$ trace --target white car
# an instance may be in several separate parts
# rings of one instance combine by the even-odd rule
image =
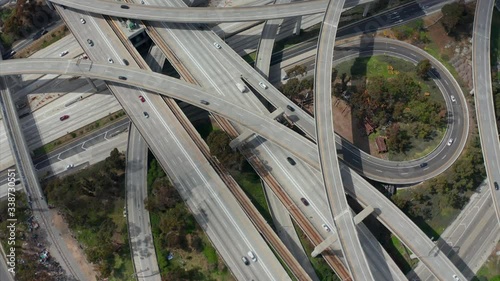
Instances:
[[[251,251],[250,251],[247,253],[249,257],[250,257],[253,262],[256,262],[257,260],[257,258],[255,254]]]
[[[85,19],[81,18],[80,17],[80,21],[83,25],[84,24],[86,23]]]
[[[213,43],[213,44],[217,49],[221,49],[221,46],[216,42]]]
[[[66,168],[67,170],[73,168],[74,166],[74,164],[70,164],[66,166]]]
[[[114,63],[113,59],[112,58],[108,58],[108,63]]]
[[[447,146],[451,146],[453,142],[453,140],[454,139],[450,138],[447,143]]]
[[[322,227],[326,230],[324,231],[330,232],[331,231],[329,227],[327,226],[329,225],[323,224],[322,223]]]
[[[459,277],[455,274],[453,276],[454,280],[459,281],[460,281]]]
[[[60,57],[62,57],[69,53],[69,52],[70,51],[66,50],[60,53]]]
[[[452,95],[451,94],[450,98],[452,102],[456,102],[456,98]]]
[[[259,82],[259,86],[263,88],[263,89],[267,89],[269,87],[267,85],[262,82]]]

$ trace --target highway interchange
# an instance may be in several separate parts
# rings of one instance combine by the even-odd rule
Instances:
[[[317,151],[315,146],[299,135],[289,131],[283,126],[281,126],[272,119],[265,117],[267,111],[260,105],[255,100],[250,102],[253,105],[248,108],[247,102],[243,100],[240,101],[241,107],[233,102],[226,101],[226,96],[225,92],[229,95],[233,95],[234,89],[234,83],[239,79],[236,73],[243,73],[245,80],[252,84],[257,85],[260,80],[257,75],[249,70],[247,65],[241,65],[241,58],[230,51],[227,45],[221,42],[223,55],[219,58],[213,60],[207,59],[207,63],[211,65],[219,65],[213,70],[224,69],[222,61],[231,65],[238,66],[237,71],[229,75],[229,72],[223,73],[207,73],[207,67],[199,68],[202,73],[201,79],[199,75],[197,80],[209,79],[208,83],[201,83],[204,88],[200,88],[165,77],[161,75],[152,75],[146,71],[140,71],[131,67],[122,67],[113,65],[96,63],[99,61],[106,61],[108,57],[106,54],[114,53],[114,59],[121,64],[121,58],[127,57],[126,50],[118,51],[110,47],[112,44],[115,49],[118,44],[112,42],[111,45],[106,37],[111,38],[114,36],[110,31],[103,27],[106,23],[103,19],[99,19],[98,15],[87,14],[88,18],[92,17],[92,21],[96,31],[94,32],[88,31],[88,37],[97,32],[101,34],[102,38],[98,40],[94,39],[101,50],[101,56],[96,55],[95,51],[87,52],[95,63],[82,60],[78,61],[67,61],[44,59],[40,59],[37,64],[31,66],[32,60],[20,60],[3,62],[0,71],[0,75],[5,75],[31,73],[36,73],[43,74],[48,72],[53,73],[79,76],[80,75],[105,80],[113,91],[113,92],[127,112],[136,126],[140,124],[138,127],[149,146],[158,158],[162,158],[159,154],[167,153],[167,149],[155,148],[155,142],[154,138],[149,132],[156,130],[142,118],[140,113],[143,109],[137,108],[137,104],[127,103],[125,96],[125,92],[131,92],[127,94],[137,96],[137,89],[126,86],[121,86],[115,83],[124,83],[118,76],[123,76],[127,77],[126,84],[149,90],[154,93],[160,93],[167,96],[182,100],[216,113],[242,125],[261,136],[272,143],[278,144],[283,150],[287,150],[300,142],[302,150],[288,152],[296,155],[295,156],[317,169],[320,169]],[[188,28],[188,32],[184,32],[178,28],[172,31],[172,24],[167,24],[163,23],[161,28],[158,31],[163,38],[169,38],[170,35],[180,46],[184,46],[183,50],[177,49],[175,45],[170,47],[176,51],[182,61],[184,53],[192,54],[188,56],[194,61],[201,60],[192,56],[196,53],[196,47],[208,49],[213,48],[212,44],[216,39],[213,38],[214,34],[205,31],[199,32],[192,26]],[[431,251],[426,247],[433,247],[429,239],[423,237],[412,239],[408,239],[409,235],[400,229],[399,231],[389,227],[395,233],[399,233],[401,240],[418,255],[419,251],[423,255],[419,255],[424,262],[431,270],[433,266],[437,266],[441,270],[432,270],[433,274],[444,280],[455,274],[461,278],[465,279],[443,254],[437,252],[432,258],[431,256],[425,257],[425,251]],[[387,204],[388,199],[382,198],[373,204],[369,200],[380,196],[376,190],[370,189],[369,185],[353,171],[349,169],[341,162],[339,174],[341,171],[343,175],[342,179],[345,188],[352,193],[354,189],[362,186],[373,193],[367,195],[365,190],[356,192],[350,195],[359,200],[366,205],[373,205],[378,203]],[[394,206],[390,203],[379,208],[381,212],[380,216],[383,221],[385,216],[385,223],[390,226],[391,222],[399,220],[405,222],[409,220],[400,212],[394,211]],[[266,95],[268,91],[263,91],[256,86],[255,88],[270,101],[274,98],[284,106],[279,108],[286,108],[288,102],[282,98],[278,91],[269,85],[271,94]],[[462,149],[466,139],[463,131],[458,132],[454,132],[461,141],[459,147],[455,149],[449,159],[441,163],[452,163],[456,158]],[[67,17],[65,22],[77,25],[80,14],[66,9],[57,8],[64,11],[64,13]],[[169,174],[177,175],[182,174],[182,172],[166,168],[169,165],[167,159],[159,159],[165,169],[169,170]],[[234,274],[244,279],[248,278],[249,273],[235,272],[233,268],[242,268],[241,266],[229,264]],[[190,32],[194,33],[198,40],[205,41],[203,44],[196,43],[189,37],[179,38],[184,35]],[[150,120],[164,119],[167,111],[162,111],[162,115],[155,111]],[[148,100],[148,106],[152,106],[155,94],[146,93],[141,91]],[[86,38],[85,34],[80,34],[83,28],[79,28],[78,36],[82,46],[86,46],[85,40]],[[391,43],[383,42],[379,45],[385,45],[387,49],[383,52],[392,52],[387,50],[394,46],[400,47],[397,43],[389,42]],[[460,102],[458,109],[465,110],[465,116],[468,114],[465,106],[462,107],[463,94],[458,94]],[[410,55],[400,55],[408,58],[415,57],[409,61],[415,62],[417,56],[410,51]],[[231,80],[210,81],[214,77],[223,78],[233,76]],[[386,218],[391,212],[399,215],[400,219],[394,218]],[[331,205],[333,200],[345,198],[341,191],[340,196],[334,196],[330,201]],[[445,82],[453,92],[453,87],[448,84],[456,83],[453,79]],[[360,249],[354,250],[349,245],[349,251],[356,253],[363,252]],[[355,278],[355,280],[366,280],[375,278],[365,276],[361,278]],[[274,274],[280,271],[276,267],[267,274]],[[252,111],[252,106],[261,107],[257,113]],[[297,110],[294,114],[306,116],[301,110]],[[344,206],[341,211],[350,213],[349,208]],[[199,102],[202,100],[210,101],[208,105],[204,105]],[[413,232],[408,230],[416,228],[416,225],[409,226],[406,232]],[[256,242],[251,244],[258,248],[262,243]],[[271,153],[278,153],[279,148],[273,148]],[[333,222],[330,218],[322,221],[328,221],[333,228]],[[411,169],[411,173],[422,171],[421,169]],[[315,139],[315,133],[310,131],[309,136]],[[339,16],[342,5],[335,10]],[[356,276],[359,267],[354,273],[351,269],[352,276]],[[326,34],[335,37],[335,32],[330,32]],[[320,182],[317,184],[324,190],[324,185]],[[198,206],[190,206],[194,212]],[[196,70],[191,67],[190,71],[196,74]],[[239,253],[233,252],[232,256],[237,257]],[[211,237],[218,237],[221,233],[212,235]],[[260,249],[257,253],[263,253],[265,249]],[[182,135],[181,129],[175,136]],[[175,117],[168,121],[175,123]],[[316,82],[320,85],[327,84],[324,82]],[[153,104],[161,104],[160,99]],[[419,178],[414,178],[412,182],[417,182]],[[272,279],[283,273],[279,273],[274,277],[268,276]],[[342,183],[335,184],[341,188],[342,188]],[[440,67],[438,63],[433,62],[436,67]],[[284,156],[280,161],[286,163]],[[231,213],[239,208],[233,207]],[[35,66],[44,64],[44,68]],[[307,120],[307,116],[303,119],[299,117],[299,120]],[[313,118],[309,118],[309,122],[314,122]],[[333,44],[331,44],[331,51],[333,54]],[[332,62],[326,59],[321,62]],[[374,45],[374,49],[378,51],[378,47]],[[228,107],[234,109],[227,112]],[[335,160],[337,156],[328,158]],[[444,165],[436,164],[436,168]],[[445,88],[442,82],[440,88]],[[289,111],[285,114],[293,115]],[[332,165],[338,161],[331,161]],[[331,177],[339,180],[340,177]],[[306,127],[299,124],[302,129]],[[415,165],[419,163],[412,163],[409,165]],[[262,273],[258,268],[256,272]],[[222,97],[217,96],[217,91]],[[420,238],[422,243],[417,243]],[[188,48],[194,48],[191,52]],[[189,62],[185,61],[189,68]],[[418,247],[411,244],[419,244]],[[246,252],[243,249],[240,254]],[[448,132],[453,134],[454,130]],[[260,143],[261,148],[265,146]],[[214,216],[220,218],[219,214]],[[322,53],[318,51],[318,56]],[[320,75],[316,75],[318,80]],[[121,98],[119,94],[124,94]],[[339,216],[335,216],[336,221]],[[419,233],[418,228],[415,233]],[[451,102],[447,101],[448,106]],[[333,170],[329,167],[328,171]],[[329,74],[327,78],[332,77]],[[212,206],[218,204],[209,204]],[[185,46],[190,43],[189,47]],[[185,141],[190,138],[188,136]],[[212,174],[214,172],[206,172]],[[424,174],[423,176],[431,176]],[[226,263],[229,259],[225,259]],[[251,100],[251,97],[246,97]],[[466,116],[465,120],[469,119]],[[435,265],[430,264],[435,262]],[[330,91],[329,86],[327,90]],[[316,89],[320,88],[319,85]],[[453,108],[457,107],[452,105]],[[177,93],[183,93],[182,95]]]

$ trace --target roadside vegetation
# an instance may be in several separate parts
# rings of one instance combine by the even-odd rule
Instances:
[[[150,213],[151,225],[158,263],[163,280],[234,280],[232,276],[207,237],[192,215],[177,191],[172,185],[164,172],[151,153],[147,178],[148,188],[148,197],[145,202],[146,208]]]
[[[497,254],[498,251],[500,251],[500,242],[499,244],[498,242],[496,247],[483,265],[479,270],[476,275],[476,277],[472,280],[475,281],[500,281],[500,255]]]
[[[46,34],[42,36],[38,39],[25,48],[23,49],[14,56],[16,58],[27,58],[36,52],[47,47],[52,44],[63,38],[71,33],[65,24],[53,29]]]
[[[307,256],[319,279],[323,281],[339,281],[341,280],[333,271],[328,264],[320,254],[316,257],[312,257],[306,253],[312,253],[314,249],[314,246],[309,240],[303,231],[294,223],[294,228],[297,233],[302,246],[304,249]]]
[[[17,1],[15,7],[3,7],[0,11],[0,27],[2,28],[2,32],[0,36],[1,43],[6,49],[10,48],[15,40],[27,38],[31,33],[45,26],[58,17],[55,12],[49,9],[45,3],[45,1]]]
[[[396,194],[392,196],[391,200],[413,220],[428,236],[437,239],[445,229],[459,213],[474,191],[486,177],[479,137],[477,133],[473,133],[465,150],[457,161],[444,173],[413,188],[405,189],[399,189]]]
[[[43,189],[49,205],[54,207],[61,213],[75,237],[79,242],[89,262],[95,264],[101,278],[108,278],[112,280],[125,280],[134,273],[131,258],[126,221],[123,215],[125,188],[124,184],[125,176],[125,156],[115,148],[106,160],[80,171],[62,178],[55,178],[43,183]]]
[[[0,202],[0,240],[5,253],[10,255],[10,247],[15,248],[16,261],[15,268],[15,276],[16,280],[21,281],[46,280],[46,281],[65,280],[68,278],[64,273],[59,263],[54,259],[50,257],[50,252],[46,252],[47,242],[44,237],[44,232],[40,232],[38,223],[34,217],[26,196],[24,192],[15,192],[15,218],[17,219],[15,233],[16,233],[15,240],[9,240],[10,233],[7,227],[11,222],[6,220],[11,218],[8,209],[7,200]],[[8,241],[15,241],[15,245],[8,244]]]

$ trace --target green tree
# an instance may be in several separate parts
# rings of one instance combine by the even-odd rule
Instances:
[[[453,3],[447,4],[443,6],[441,11],[442,11],[443,16],[441,20],[443,26],[448,33],[450,33],[459,23],[464,13],[465,9],[463,5],[459,3],[455,2]]]
[[[400,128],[399,124],[397,123],[393,123],[387,130],[387,142],[389,149],[390,149],[396,152],[405,152],[410,146],[411,145],[410,138],[407,131]]]
[[[428,74],[429,72],[432,68],[432,66],[429,60],[427,59],[423,59],[425,60],[421,60],[417,65],[416,69],[417,75],[423,79],[428,79],[429,75]]]
[[[289,79],[286,84],[283,85],[282,91],[284,95],[291,97],[295,96],[299,93],[300,85],[300,81],[296,78],[291,78],[293,79]]]

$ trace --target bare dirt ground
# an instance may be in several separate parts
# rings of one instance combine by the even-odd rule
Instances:
[[[88,262],[82,249],[80,249],[79,245],[77,240],[73,238],[68,226],[61,215],[60,215],[55,211],[51,211],[52,223],[61,233],[63,239],[72,255],[73,255],[86,277],[86,280],[93,281],[97,281],[97,273],[94,269],[93,265]]]

